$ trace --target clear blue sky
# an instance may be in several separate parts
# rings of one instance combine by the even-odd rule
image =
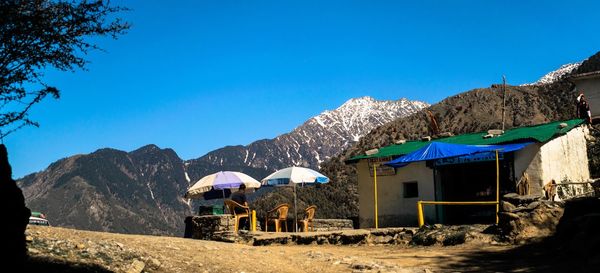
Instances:
[[[566,63],[580,61],[600,50],[598,17],[599,1],[380,1],[140,1],[120,2],[133,10],[122,15],[134,25],[129,33],[118,40],[102,39],[97,43],[107,51],[89,54],[89,70],[72,73],[48,71],[46,81],[62,90],[62,99],[44,101],[31,112],[31,117],[40,122],[41,128],[25,128],[3,140],[8,146],[15,177],[42,170],[60,158],[108,147],[129,151],[150,143],[172,148],[184,159],[196,158],[214,149],[227,145],[247,144],[258,139],[270,138],[289,131],[307,119],[327,109],[334,109],[352,97],[370,96],[380,99],[398,99],[402,97],[434,103],[450,95],[499,82],[504,73],[511,85],[530,82]]]

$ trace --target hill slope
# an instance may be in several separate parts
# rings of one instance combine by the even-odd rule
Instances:
[[[154,145],[149,145],[129,153],[112,149],[102,149],[87,155],[76,155],[53,163],[44,171],[27,176],[17,182],[23,191],[28,207],[35,211],[41,211],[47,214],[52,225],[91,230],[130,233],[163,234],[174,234],[181,235],[178,231],[183,230],[183,217],[191,212],[188,205],[181,197],[181,192],[185,191],[189,185],[185,177],[182,161],[172,149],[160,149]]]

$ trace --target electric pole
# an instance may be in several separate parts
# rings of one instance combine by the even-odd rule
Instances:
[[[506,78],[503,74],[502,79],[503,77],[503,87],[502,104],[502,130],[504,133],[505,127],[505,109],[506,91]]]

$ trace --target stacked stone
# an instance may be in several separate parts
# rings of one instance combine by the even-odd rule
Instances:
[[[353,229],[353,224],[352,220],[346,219],[314,219],[313,222],[314,230],[317,231],[333,231],[340,230]]]
[[[553,234],[560,219],[563,213],[564,202],[560,201],[553,201],[545,200],[540,196],[526,195],[524,196],[514,193],[504,195],[500,204],[499,221],[499,226],[503,239],[515,243],[524,243],[534,239],[539,239]]]

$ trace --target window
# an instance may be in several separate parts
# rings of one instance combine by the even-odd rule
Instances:
[[[403,185],[403,192],[404,198],[415,198],[419,196],[418,191],[418,185],[417,181],[412,181],[408,182],[404,182]]]

